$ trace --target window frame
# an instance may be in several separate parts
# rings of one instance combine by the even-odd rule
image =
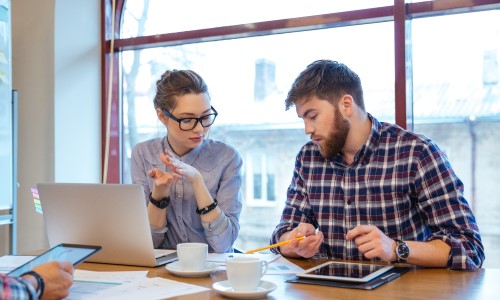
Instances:
[[[122,39],[119,36],[122,18],[126,0],[102,0],[101,5],[101,75],[102,80],[101,91],[101,127],[102,179],[103,183],[122,183],[122,166],[121,159],[123,154],[121,143],[123,130],[120,88],[119,54],[123,51],[201,42],[242,38],[301,31],[377,23],[387,21],[394,21],[395,71],[395,123],[404,128],[412,129],[413,125],[411,73],[411,51],[406,44],[406,40],[410,38],[411,19],[500,9],[500,1],[486,0],[457,1],[439,0],[414,3],[408,3],[404,0],[394,0],[393,6],[386,6],[312,16],[252,23],[163,34]]]

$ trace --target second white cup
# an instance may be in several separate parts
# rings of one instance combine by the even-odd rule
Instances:
[[[256,257],[242,255],[244,256],[237,256],[227,259],[226,264],[226,271],[229,282],[234,291],[243,292],[250,292],[255,291],[258,289],[262,276],[267,272],[268,266],[267,262]]]
[[[200,271],[205,268],[208,252],[208,245],[203,243],[181,243],[177,245],[177,255],[183,271]]]

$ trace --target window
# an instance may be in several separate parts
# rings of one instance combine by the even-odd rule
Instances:
[[[499,142],[497,137],[500,130],[500,24],[494,21],[500,19],[500,11],[496,10],[413,20],[412,28],[414,111],[414,130],[431,138],[445,151],[455,171],[465,185],[465,196],[474,211],[486,249],[486,264],[500,266],[500,252],[497,247],[500,243],[499,227],[500,199],[497,190],[497,170],[500,164],[497,152]]]
[[[123,123],[122,143],[112,149],[121,150],[121,172],[124,183],[130,181],[129,161],[131,148],[138,142],[166,134],[163,125],[157,120],[153,107],[154,83],[167,68],[187,68],[195,70],[207,81],[214,106],[220,112],[210,134],[210,138],[223,141],[236,147],[244,159],[243,209],[241,217],[241,231],[236,246],[247,250],[268,243],[270,234],[279,220],[291,177],[296,153],[307,140],[301,120],[296,117],[294,110],[284,111],[284,100],[294,78],[313,60],[325,58],[344,62],[360,75],[363,84],[367,111],[381,121],[408,120],[401,126],[407,126],[434,139],[446,152],[456,172],[465,184],[466,196],[472,206],[483,234],[487,258],[485,266],[500,267],[500,261],[493,245],[498,244],[500,236],[495,229],[500,226],[498,215],[500,202],[492,181],[500,161],[494,152],[500,112],[499,74],[499,4],[483,1],[466,2],[439,0],[405,4],[406,38],[399,41],[395,33],[401,24],[392,21],[402,17],[394,14],[399,1],[320,1],[316,3],[297,1],[247,2],[237,9],[229,1],[223,10],[211,9],[211,14],[206,14],[205,1],[187,1],[168,6],[157,0],[144,1],[128,0],[122,12],[121,39],[115,40],[120,59],[121,80],[114,87],[121,85],[122,114],[114,117]],[[396,63],[401,53],[406,54],[405,67],[408,81],[397,82],[401,78]],[[414,115],[407,115],[405,110],[398,110],[397,104],[408,100]],[[210,8],[222,7],[224,1],[210,1]],[[402,95],[395,90],[395,85],[407,93]],[[254,218],[262,214],[267,218]]]
[[[189,0],[179,1],[174,4],[161,0],[128,0],[124,11],[121,37],[125,38],[179,32],[233,25],[317,15],[328,13],[370,8],[381,6],[389,6],[393,4],[393,0],[359,0],[355,1],[345,0],[328,1],[322,0],[311,0],[307,1],[297,0],[275,0],[271,1],[263,0],[246,1],[223,0],[202,1],[196,0]],[[142,21],[146,21],[142,29],[138,30]],[[146,4],[147,15],[143,13]]]
[[[152,102],[155,91],[155,82],[166,69],[171,68],[196,70],[207,82],[214,106],[220,114],[211,129],[210,138],[222,141],[234,146],[244,159],[243,212],[250,206],[274,214],[274,218],[267,220],[266,235],[248,236],[246,243],[239,239],[236,246],[243,249],[250,249],[268,243],[270,234],[279,220],[292,174],[296,154],[309,138],[304,132],[302,121],[297,117],[294,109],[285,112],[284,100],[294,78],[305,66],[318,57],[334,59],[347,63],[364,78],[366,99],[375,99],[366,105],[384,121],[394,121],[394,108],[393,65],[393,44],[391,40],[391,22],[359,26],[284,34],[275,36],[266,36],[129,51],[122,52],[122,61],[124,76],[123,99],[125,135],[123,147],[126,151],[123,157],[123,176],[125,182],[130,181],[129,161],[131,148],[138,142],[157,136],[165,136],[164,126],[157,119]],[[256,227],[263,226],[260,218],[242,213],[241,219],[247,218],[245,226]],[[336,47],[335,41],[349,41],[350,47]],[[303,45],[315,45],[304,53]],[[367,56],[365,48],[369,48],[373,51]],[[378,38],[363,39],[364,35]],[[252,153],[261,153],[257,157]]]
[[[12,96],[11,55],[10,11],[10,2],[6,1],[0,1],[0,145],[0,163],[2,166],[0,173],[0,224],[4,223],[2,216],[4,210],[7,211],[13,207],[13,188],[14,184],[13,175],[15,170],[14,165],[14,153],[15,149],[13,131],[14,126],[13,115],[14,108]]]
[[[255,206],[275,206],[276,204],[275,178],[274,167],[267,162],[269,161],[274,162],[276,161],[272,153],[260,153],[254,154],[250,153],[244,160],[244,176],[246,179],[242,188],[248,205]]]

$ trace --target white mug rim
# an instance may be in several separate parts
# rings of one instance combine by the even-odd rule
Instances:
[[[177,248],[197,248],[201,247],[206,248],[204,247],[208,248],[208,245],[204,243],[179,243],[178,245],[177,243]]]
[[[227,258],[226,262],[245,263],[250,263],[260,262],[265,261],[257,257],[252,257],[238,256],[234,256],[236,257],[231,257]]]

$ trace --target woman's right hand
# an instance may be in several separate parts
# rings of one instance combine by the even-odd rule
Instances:
[[[154,181],[152,193],[152,197],[155,199],[160,199],[169,196],[169,192],[171,184],[176,184],[180,177],[179,175],[173,173],[165,172],[159,169],[155,168],[148,171],[148,176],[152,178]]]

